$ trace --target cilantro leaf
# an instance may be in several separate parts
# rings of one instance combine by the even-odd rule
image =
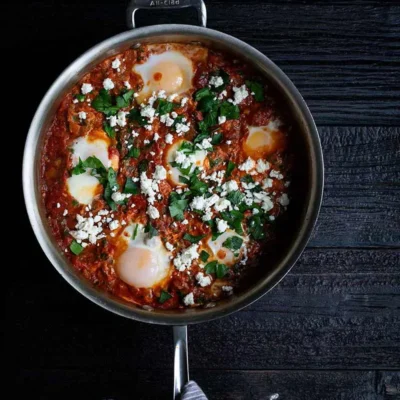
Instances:
[[[264,224],[259,214],[256,215],[252,216],[248,221],[248,229],[250,234],[252,238],[256,240],[260,240],[264,238],[265,237]]]
[[[239,211],[235,210],[233,210],[229,212],[221,212],[221,216],[224,220],[228,222],[229,226],[237,233],[241,236],[243,234],[242,223],[244,216],[244,214]]]
[[[133,232],[132,236],[132,240],[135,240],[137,236],[139,224],[136,224],[134,229]]]
[[[238,190],[228,193],[228,194],[226,197],[231,203],[235,205],[239,205],[243,200],[245,196],[243,193]]]
[[[159,233],[158,232],[152,225],[149,221],[145,228],[145,232],[149,234],[148,235],[150,239],[155,236],[158,236]]]
[[[116,106],[119,108],[125,108],[129,106],[134,93],[134,91],[133,90],[129,90],[125,92],[120,93],[122,94],[121,95],[116,97]]]
[[[83,102],[85,99],[85,95],[84,95],[80,93],[79,93],[74,96],[78,101]]]
[[[205,263],[209,259],[210,255],[210,254],[203,250],[202,250],[199,257],[201,261]]]
[[[203,98],[208,96],[212,96],[212,94],[211,90],[207,87],[200,89],[195,93],[194,97],[196,101],[200,101]]]
[[[70,245],[70,249],[73,254],[77,255],[81,254],[81,253],[83,250],[84,249],[82,245],[81,245],[75,240],[73,240]]]
[[[205,112],[216,111],[217,108],[219,103],[216,99],[215,101],[215,97],[212,93],[212,95],[202,97],[200,101],[198,103],[198,107],[197,107],[200,111]]]
[[[216,261],[212,261],[206,265],[204,269],[207,274],[216,274],[217,279],[218,278],[222,278],[227,274],[228,270],[229,270],[227,266],[223,264],[220,264]]]
[[[132,121],[136,122],[140,125],[138,126],[143,126],[147,125],[147,121],[145,117],[143,117],[138,109],[135,108],[129,111],[128,118]]]
[[[101,89],[98,95],[96,96],[92,102],[92,106],[95,110],[103,113],[107,116],[115,115],[118,111],[119,107],[115,105],[113,105],[113,99],[110,93],[105,89]]]
[[[128,154],[126,155],[129,157],[130,157],[137,159],[140,155],[140,149],[136,147],[134,147],[132,146],[129,150]]]
[[[157,113],[161,116],[170,113],[177,107],[177,104],[168,101],[164,99],[160,99],[158,100]]]
[[[219,70],[212,75],[221,77],[224,83],[222,83],[224,84],[217,87],[213,88],[213,91],[218,92],[222,92],[230,82],[230,77],[228,73],[223,70]]]
[[[115,130],[113,129],[109,123],[105,122],[103,124],[104,131],[106,132],[107,136],[111,138],[115,138],[116,134]]]
[[[140,193],[138,185],[134,182],[133,182],[132,178],[128,177],[126,181],[125,186],[123,192],[127,194],[131,194],[135,195]]]
[[[230,236],[222,245],[222,246],[234,251],[239,250],[241,247],[243,243],[243,239],[238,237],[239,236]]]
[[[226,101],[225,101],[221,104],[220,109],[220,116],[224,116],[229,120],[239,119],[240,115],[240,110],[239,106]]]
[[[257,102],[261,102],[264,101],[265,96],[264,95],[264,87],[258,82],[246,80],[248,81],[245,82],[247,87],[249,88],[252,93],[254,93],[254,97]]]
[[[145,172],[148,168],[149,161],[146,159],[144,159],[140,161],[138,167],[139,172]]]
[[[206,265],[204,269],[207,274],[211,274],[215,273],[216,269],[216,267],[218,263],[217,261],[212,261]]]
[[[196,236],[186,233],[183,237],[183,239],[189,241],[191,243],[197,243],[203,239],[203,238],[207,236],[208,235],[202,235]]]
[[[79,157],[79,161],[77,165],[71,170],[71,174],[74,175],[79,175],[84,173],[86,169],[85,168],[83,161]]]
[[[164,303],[168,300],[172,298],[172,295],[166,291],[162,290],[159,298],[159,303],[163,304]]]
[[[186,194],[185,193],[181,194],[181,195],[175,192],[172,192],[169,199],[170,203],[169,208],[170,213],[173,218],[179,221],[184,219],[184,212],[187,207],[189,202],[186,198]]]
[[[229,160],[227,166],[225,177],[227,178],[231,176],[232,173],[236,166],[233,162]]]
[[[217,133],[212,136],[211,144],[214,145],[220,144],[223,138],[223,134],[221,133]]]

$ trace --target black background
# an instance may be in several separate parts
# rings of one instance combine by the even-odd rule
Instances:
[[[286,72],[303,94],[316,120],[324,149],[326,172],[325,196],[320,218],[308,248],[295,268],[275,290],[247,309],[224,319],[189,328],[191,377],[199,382],[211,399],[268,399],[271,394],[280,393],[280,399],[400,399],[400,393],[400,95],[400,3],[396,1],[214,1],[208,0],[209,27],[238,37],[265,53]],[[91,46],[126,29],[125,16],[126,1],[34,1],[27,5],[8,0],[1,5],[2,50],[1,69],[3,146],[9,165],[3,165],[3,234],[3,252],[11,261],[3,261],[3,289],[6,293],[5,346],[6,358],[3,362],[13,393],[9,398],[52,399],[169,399],[172,391],[172,329],[129,321],[102,310],[79,295],[59,276],[41,251],[28,223],[23,203],[19,169],[25,137],[33,114],[48,87],[66,66]],[[194,10],[170,13],[138,13],[141,24],[163,22],[196,22]],[[8,151],[17,149],[17,157]]]

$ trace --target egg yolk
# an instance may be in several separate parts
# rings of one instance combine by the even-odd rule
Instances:
[[[168,93],[172,94],[180,91],[184,81],[184,74],[179,65],[173,62],[169,61],[159,62],[151,71],[152,81],[150,85],[154,90],[164,90]]]
[[[284,137],[282,133],[278,130],[270,130],[266,127],[252,127],[254,128],[249,128],[250,132],[248,137],[244,145],[244,149],[247,155],[251,157],[256,159],[264,157],[273,153],[277,151],[284,146]]]
[[[151,287],[163,278],[161,269],[160,269],[157,257],[157,253],[149,249],[138,247],[130,247],[119,258],[117,266],[117,273],[122,280],[128,284],[140,288],[146,288]]]

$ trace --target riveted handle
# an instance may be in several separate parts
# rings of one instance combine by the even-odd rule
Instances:
[[[130,28],[136,28],[135,17],[136,12],[140,9],[178,9],[183,8],[192,7],[196,8],[198,13],[199,23],[201,26],[206,27],[207,19],[207,13],[205,4],[203,0],[131,0],[127,10],[127,21]]]

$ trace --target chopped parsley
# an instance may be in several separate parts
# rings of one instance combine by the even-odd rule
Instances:
[[[94,99],[92,102],[92,107],[97,111],[104,113],[107,117],[113,115],[115,115],[118,111],[120,107],[118,107],[115,103],[114,105],[113,96],[105,89],[101,89],[98,94]]]
[[[84,249],[82,245],[80,245],[77,241],[73,240],[70,245],[70,249],[73,254],[78,255],[82,253],[83,249]]]
[[[106,132],[107,136],[113,139],[114,137],[115,139],[116,133],[114,129],[113,129],[109,123],[105,122],[103,124],[104,131]]]
[[[226,265],[218,263],[218,261],[212,261],[206,265],[204,269],[207,274],[216,274],[217,279],[218,278],[223,278],[227,273],[229,269]]]
[[[124,91],[120,94],[121,95],[116,97],[116,106],[119,108],[125,108],[130,106],[131,100],[133,96],[134,92],[133,90],[127,90],[129,91]]]
[[[134,229],[133,232],[132,236],[132,240],[135,240],[137,236],[139,224],[136,224]]]
[[[79,102],[83,102],[85,99],[85,95],[84,95],[80,93],[79,93],[74,96]]]
[[[140,149],[136,147],[134,147],[132,146],[129,150],[127,156],[133,158],[137,159],[140,155]]]
[[[189,234],[186,233],[183,237],[183,239],[189,241],[191,243],[197,243],[207,236],[208,235],[202,235],[196,236]]]
[[[168,101],[164,99],[160,99],[158,100],[157,113],[161,116],[170,113],[178,106],[176,104]]]
[[[221,216],[224,220],[228,222],[229,226],[237,233],[241,236],[243,234],[242,223],[244,216],[245,215],[241,212],[236,210],[233,210],[229,212],[221,212]]]
[[[239,119],[240,115],[240,110],[238,106],[229,102],[225,101],[221,104],[220,109],[220,116],[224,116],[229,120]]]
[[[224,245],[222,246],[234,251],[235,251],[240,249],[243,243],[243,239],[238,237],[239,236],[231,236],[221,245]]]
[[[145,117],[141,116],[141,114],[139,110],[135,108],[131,109],[128,115],[128,119],[129,119],[134,122],[138,123],[139,126],[144,126],[148,124],[148,123]]]
[[[233,162],[229,160],[227,164],[227,166],[225,176],[226,178],[230,177],[233,171],[236,167],[235,163],[233,163]]]
[[[154,228],[150,222],[148,222],[145,228],[145,233],[148,233],[148,235],[150,239],[156,236],[158,236],[159,232]]]
[[[126,194],[131,194],[135,195],[140,193],[139,187],[138,187],[137,183],[133,182],[132,178],[128,177],[126,181],[125,186],[123,192]]]
[[[166,291],[162,290],[159,298],[159,303],[163,304],[164,303],[168,300],[172,298],[172,295]]]
[[[248,81],[245,82],[247,87],[249,88],[252,93],[254,93],[254,97],[257,102],[261,102],[264,101],[265,96],[264,95],[264,90],[263,85],[258,82],[246,80]]]
[[[170,213],[173,218],[179,221],[184,219],[184,211],[185,211],[187,207],[189,202],[186,197],[186,193],[179,194],[175,192],[172,192],[169,199],[170,203],[169,208]]]
[[[209,259],[210,255],[210,254],[203,250],[202,250],[199,257],[201,261],[205,263]]]
[[[248,219],[248,230],[251,237],[256,240],[260,240],[264,238],[265,237],[264,224],[264,223],[260,215],[257,214]]]

